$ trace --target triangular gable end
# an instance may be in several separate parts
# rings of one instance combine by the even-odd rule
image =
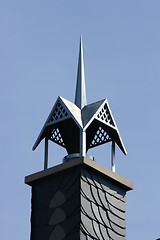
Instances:
[[[125,155],[127,154],[125,147],[121,138],[120,135],[119,131],[114,119],[108,103],[107,98],[97,113],[96,117],[95,118],[100,121],[104,124],[111,128],[115,131],[116,135],[116,141],[115,141]]]
[[[94,137],[89,146],[89,148],[94,148],[92,147],[98,146],[105,143],[112,141],[110,137],[104,129],[100,126],[97,131]]]
[[[95,117],[98,120],[115,129],[118,131],[118,128],[117,127],[114,119],[110,109],[109,106],[108,102],[106,99],[105,101],[100,108]]]
[[[51,112],[52,113],[50,113],[45,125],[47,126],[55,123],[66,119],[70,117],[71,117],[69,112],[67,108],[63,102],[61,98],[62,97],[58,97],[58,98]]]
[[[62,98],[58,97],[55,104],[54,105],[44,125],[32,149],[35,150],[41,141],[44,137],[43,135],[45,131],[45,128],[48,126],[58,122],[66,119],[71,117],[70,114],[65,105],[61,99]]]
[[[51,133],[51,137],[49,139],[54,142],[63,147],[65,147],[65,143],[64,143],[63,139],[59,130],[59,128],[54,128],[56,129],[53,129]]]

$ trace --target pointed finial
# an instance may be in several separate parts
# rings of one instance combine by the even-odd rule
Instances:
[[[87,104],[86,97],[86,91],[85,80],[84,63],[83,52],[82,35],[80,37],[79,57],[78,63],[77,80],[76,89],[75,100],[75,104],[81,109]]]

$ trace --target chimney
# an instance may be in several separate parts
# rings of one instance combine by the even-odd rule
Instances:
[[[45,141],[44,170],[25,177],[25,183],[31,186],[32,190],[31,229],[31,236],[30,240],[110,240],[126,240],[126,192],[133,189],[133,185],[130,181],[115,173],[115,144],[126,154],[125,148],[121,138],[116,124],[106,99],[87,105],[85,85],[84,62],[83,55],[82,36],[80,39],[80,46],[76,89],[75,104],[61,97],[58,98],[45,123],[33,147],[33,151],[44,138]],[[105,143],[111,143],[111,170],[108,169],[95,162],[93,157],[86,155],[89,149]],[[63,160],[63,163],[54,167],[48,168],[48,142],[49,140],[58,144],[66,149],[68,154]]]

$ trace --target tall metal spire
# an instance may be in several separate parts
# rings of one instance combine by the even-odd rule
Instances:
[[[87,105],[86,96],[86,91],[85,80],[84,63],[83,51],[82,36],[80,36],[80,40],[79,55],[78,65],[77,78],[76,90],[75,99],[75,105],[81,109],[86,105]]]

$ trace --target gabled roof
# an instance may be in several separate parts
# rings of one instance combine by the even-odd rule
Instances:
[[[89,148],[92,148],[97,146],[108,142],[112,142],[117,144],[124,154],[127,154],[122,140],[120,136],[118,128],[114,119],[110,108],[107,99],[104,99],[88,105],[87,106],[85,81],[84,62],[83,52],[82,37],[80,39],[79,57],[78,64],[77,79],[75,99],[75,104],[61,97],[58,97],[34,145],[33,150],[38,146],[42,139],[46,138],[47,143],[48,139],[58,144],[66,149],[69,154],[75,153],[79,153],[84,156]]]
[[[124,154],[127,154],[122,140],[119,133],[118,128],[113,117],[111,110],[108,103],[107,99],[105,99],[86,106],[82,109],[82,114],[83,124],[84,128],[90,136],[87,136],[87,149],[103,144],[110,141],[115,141],[120,148]]]
[[[57,124],[70,118],[72,118],[76,124],[79,128],[83,128],[83,126],[81,118],[81,111],[76,105],[65,99],[59,96],[56,101],[56,102],[49,115],[38,137],[33,147],[33,149],[34,151],[44,137],[48,137],[48,131],[46,134],[46,129],[47,127],[57,125]]]

